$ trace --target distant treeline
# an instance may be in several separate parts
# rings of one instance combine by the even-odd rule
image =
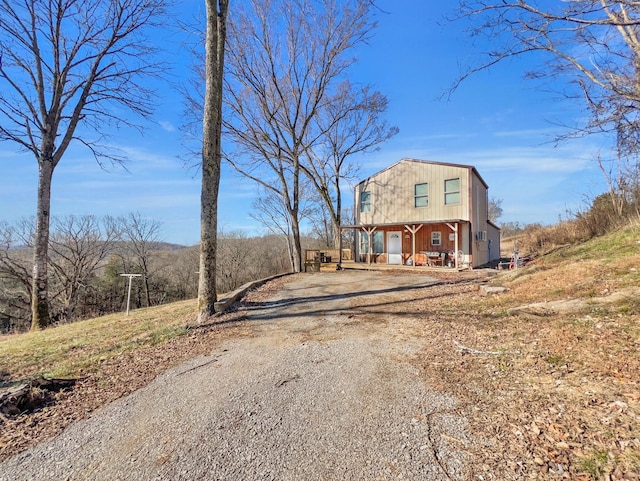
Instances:
[[[54,323],[65,323],[120,311],[126,308],[128,279],[120,274],[142,274],[132,280],[131,308],[147,307],[196,297],[198,285],[199,246],[186,247],[161,242],[161,224],[136,214],[119,218],[87,216],[71,216],[53,221],[49,253],[50,310]],[[13,224],[0,221],[0,333],[27,331],[30,327],[33,254],[32,246],[33,230],[33,219],[24,219]],[[229,292],[250,281],[291,270],[287,239],[282,236],[270,235],[250,238],[239,232],[220,233],[218,240],[217,273],[218,292]],[[310,247],[318,247],[317,241],[307,238],[305,243]]]

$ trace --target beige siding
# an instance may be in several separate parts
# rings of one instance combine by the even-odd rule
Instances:
[[[488,242],[491,242],[490,252],[489,253],[489,262],[496,260],[500,258],[501,245],[500,244],[500,230],[496,227],[490,224],[488,226]]]
[[[470,188],[470,169],[466,167],[460,167],[449,165],[443,165],[405,160],[381,172],[361,183],[356,190],[356,207],[358,215],[358,224],[383,224],[399,222],[412,222],[446,220],[455,219],[470,220],[469,194]],[[453,205],[445,205],[445,180],[460,178],[460,203]],[[414,186],[423,183],[428,183],[428,207],[415,207]],[[360,212],[360,196],[362,192],[370,192],[371,198],[371,212]]]
[[[487,263],[496,251],[493,246],[494,228],[488,222],[488,191],[487,186],[474,168],[470,166],[404,159],[360,183],[355,190],[356,224],[374,226],[383,232],[400,230],[398,224],[422,226],[415,236],[416,262],[421,262],[420,256],[425,252],[443,252],[453,255],[456,247],[455,239],[448,236],[452,232],[447,223],[460,222],[457,237],[458,241],[457,248],[463,252],[465,264],[477,266]],[[460,179],[459,203],[445,206],[445,180]],[[428,183],[428,206],[415,207],[415,185]],[[403,226],[403,263],[411,257],[413,238]],[[361,212],[361,198],[363,191],[370,194],[369,212]],[[383,252],[378,253],[371,262],[386,262],[386,237]],[[433,232],[440,232],[441,244],[433,244]],[[488,244],[490,232],[492,240],[491,253]],[[362,251],[356,260],[364,260]]]
[[[476,174],[472,172],[472,191],[473,195],[472,200],[472,205],[473,217],[472,222],[476,231],[487,231],[488,209],[488,197],[487,189]]]
[[[473,262],[474,266],[484,265],[490,261],[489,257],[488,234],[489,227],[488,222],[488,195],[486,187],[475,173],[472,173],[472,210],[473,214],[472,225],[473,230],[471,239],[474,244],[474,255]]]

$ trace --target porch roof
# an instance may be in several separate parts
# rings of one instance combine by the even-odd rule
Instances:
[[[444,219],[440,220],[428,220],[410,221],[404,222],[382,223],[364,224],[342,225],[340,227],[341,230],[346,229],[355,229],[377,227],[394,227],[410,225],[417,225],[421,224],[425,225],[430,224],[464,223],[468,223],[468,221],[460,219]]]

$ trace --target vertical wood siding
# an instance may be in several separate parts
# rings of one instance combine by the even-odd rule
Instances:
[[[455,248],[455,241],[448,238],[452,231],[445,222],[459,220],[458,248],[464,251],[466,257],[465,261],[477,266],[488,262],[495,252],[499,252],[499,242],[494,242],[496,228],[488,224],[488,187],[473,167],[405,159],[359,183],[354,192],[355,196],[356,225],[379,225],[377,231],[385,232],[385,252],[387,251],[386,240],[386,231],[403,231],[402,249],[404,264],[412,255],[412,237],[410,232],[399,226],[381,226],[381,224],[396,224],[417,225],[426,222],[415,235],[415,252],[453,252]],[[460,179],[460,203],[445,206],[445,181],[450,179]],[[415,207],[415,184],[428,184],[428,206]],[[368,192],[370,196],[370,212],[360,212],[360,201],[362,192]],[[484,231],[491,233],[492,241],[491,253],[488,248],[488,234],[486,241],[478,240],[477,233]],[[433,245],[432,242],[432,232],[441,232],[441,245]],[[387,262],[385,253],[373,257],[372,262]],[[417,255],[413,262],[422,261]],[[361,261],[364,253],[360,253]]]
[[[471,168],[404,160],[360,183],[356,189],[356,201],[357,219],[359,224],[382,224],[400,222],[414,222],[458,219],[471,221],[470,214]],[[460,178],[460,191],[461,203],[453,205],[445,205],[445,180]],[[415,207],[414,186],[427,182],[429,191],[428,207]],[[371,192],[371,212],[360,212],[360,196],[362,192]]]

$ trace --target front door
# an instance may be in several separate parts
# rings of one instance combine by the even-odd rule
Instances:
[[[402,232],[387,232],[387,246],[388,264],[402,265]]]

